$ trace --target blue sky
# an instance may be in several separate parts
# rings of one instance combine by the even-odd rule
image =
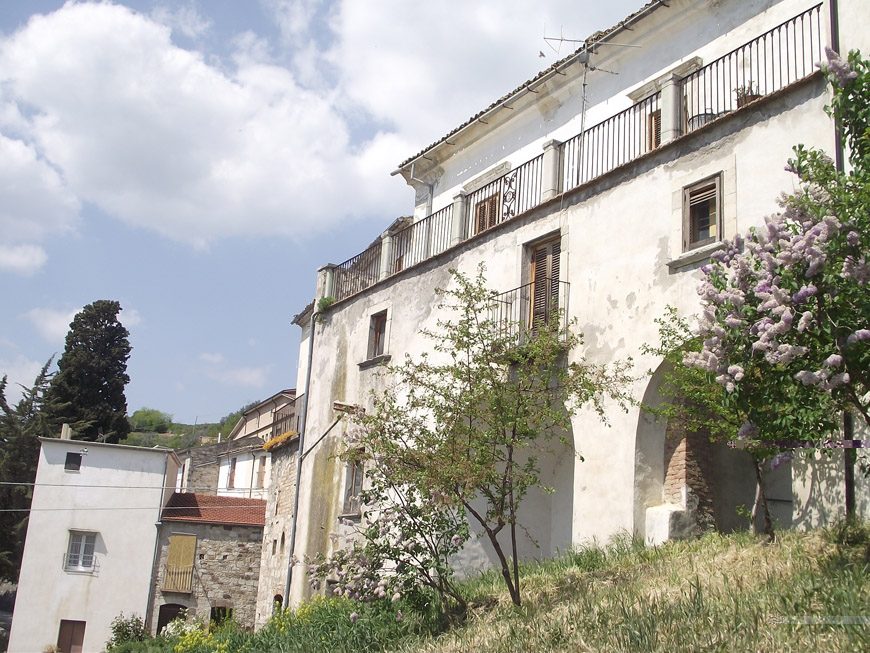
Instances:
[[[389,172],[404,160],[560,57],[542,37],[581,38],[612,25],[642,6],[644,0],[537,0],[443,0],[434,4],[392,0],[235,0],[88,2],[45,0],[0,0],[0,373],[10,376],[9,399],[17,400],[16,383],[29,384],[50,355],[60,354],[71,317],[85,304],[101,299],[119,300],[132,347],[127,394],[129,413],[146,406],[167,412],[183,423],[208,422],[295,384],[300,331],[289,321],[312,299],[317,267],[340,262],[359,252],[395,218],[413,211],[413,192]]]

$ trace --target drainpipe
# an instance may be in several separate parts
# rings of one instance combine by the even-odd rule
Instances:
[[[432,204],[434,192],[434,183],[429,183],[415,177],[415,166],[416,162],[412,162],[411,167],[410,178],[409,176],[410,181],[415,181],[428,188],[426,215],[431,215],[432,211]]]
[[[158,574],[159,552],[159,541],[164,495],[167,487],[167,478],[169,454],[167,452],[164,462],[163,482],[161,487],[157,519],[155,526],[156,531],[154,545],[154,551],[152,559],[152,568],[145,612],[145,626],[146,632],[150,633],[153,622],[153,605],[155,597]]]
[[[316,311],[311,314],[309,330],[309,346],[307,360],[306,376],[301,419],[299,429],[299,436],[297,452],[297,464],[293,514],[291,524],[290,541],[287,574],[285,586],[283,607],[288,609],[289,605],[296,541],[296,537],[301,483],[302,461],[302,453],[304,449],[304,442],[307,419],[308,405],[313,357],[316,317],[322,312]]]
[[[839,15],[838,0],[830,0],[829,8],[830,12],[831,40],[831,47],[835,52],[840,53]],[[842,130],[839,121],[835,121],[835,163],[837,171],[844,172],[844,150],[842,142]]]

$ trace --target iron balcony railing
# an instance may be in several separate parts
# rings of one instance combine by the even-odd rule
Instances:
[[[393,234],[392,241],[392,253],[389,274],[393,274],[443,252],[450,247],[453,213],[453,204]]]
[[[822,59],[822,5],[818,4],[694,72],[680,81],[682,108],[670,130],[688,133],[758,98],[775,92],[812,74],[816,62]],[[541,204],[545,156],[541,155],[465,196],[463,214],[454,214],[455,203],[393,234],[391,253],[382,259],[382,240],[377,241],[364,252],[335,267],[331,295],[340,300],[362,291],[379,281],[441,253],[451,247]],[[560,148],[558,192],[563,193],[596,179],[656,149],[662,142],[662,93],[656,93],[566,141]]]
[[[522,165],[466,196],[466,232],[463,239],[469,238],[531,209],[541,203],[542,170],[543,154]]]
[[[494,296],[490,311],[490,317],[497,325],[502,336],[514,338],[519,342],[525,341],[530,331],[551,323],[554,318],[558,317],[558,328],[563,333],[567,330],[569,292],[570,283],[552,278],[545,277],[519,287]]]
[[[334,296],[339,299],[358,293],[375,284],[380,279],[380,270],[382,242],[379,240],[363,252],[336,267],[334,274]]]
[[[655,149],[661,142],[661,94],[657,93],[616,115],[588,129],[563,144],[563,166],[562,189],[567,191],[603,175]]]
[[[164,591],[188,593],[192,591],[193,569],[193,565],[176,565],[166,564],[163,586]]]
[[[753,40],[728,53],[681,80],[685,105],[685,133],[690,132],[721,116],[763,96],[776,92],[814,72],[816,63],[822,59],[821,3],[799,15],[777,26]]]

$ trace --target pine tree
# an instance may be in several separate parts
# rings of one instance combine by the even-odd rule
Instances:
[[[47,372],[53,360],[49,360],[37,376],[31,388],[24,388],[23,396],[13,408],[7,402],[5,392],[7,385],[7,377],[0,378],[0,478],[7,484],[0,487],[0,567],[0,579],[17,581],[32,494],[40,448],[38,437],[52,437],[54,430],[46,418],[45,401],[51,375]]]
[[[86,306],[74,317],[67,335],[64,353],[58,363],[59,372],[52,380],[50,390],[52,421],[56,424],[69,423],[76,439],[117,443],[131,431],[127,416],[127,405],[124,389],[130,378],[126,371],[131,349],[128,339],[129,332],[118,320],[117,315],[122,310],[118,301],[100,300]]]

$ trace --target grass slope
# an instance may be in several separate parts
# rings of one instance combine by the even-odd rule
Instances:
[[[745,533],[726,536],[712,534],[695,541],[674,542],[652,549],[628,537],[616,538],[608,547],[589,545],[555,559],[522,566],[523,606],[513,606],[498,574],[491,572],[467,581],[463,586],[472,607],[466,625],[435,636],[427,634],[431,624],[403,604],[364,605],[345,599],[318,599],[294,612],[283,613],[254,635],[230,626],[211,633],[192,633],[180,640],[156,640],[123,646],[117,650],[186,653],[248,651],[392,651],[396,653],[513,652],[642,651],[870,651],[870,525],[842,525],[831,529],[810,533],[782,532],[774,545]]]

